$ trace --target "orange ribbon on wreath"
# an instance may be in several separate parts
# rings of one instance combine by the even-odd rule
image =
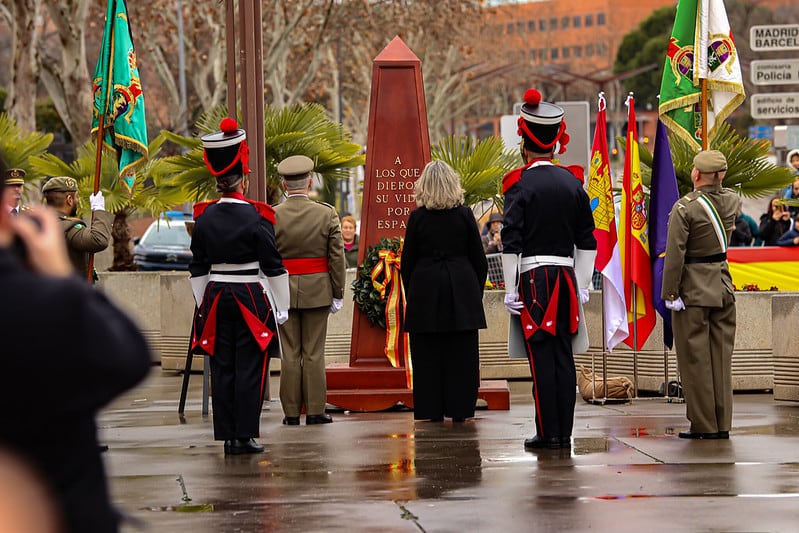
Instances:
[[[405,294],[400,272],[402,241],[399,248],[396,252],[392,250],[379,250],[377,263],[371,272],[371,276],[373,287],[379,294],[381,300],[385,300],[386,341],[384,350],[385,354],[394,368],[400,367],[400,361],[405,361],[406,375],[406,383],[410,389],[412,385],[412,371],[409,348],[408,334],[402,331],[405,309]]]

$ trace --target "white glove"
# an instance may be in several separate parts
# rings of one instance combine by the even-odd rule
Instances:
[[[207,275],[201,276],[190,277],[189,279],[195,301],[197,307],[200,307],[203,299],[205,288],[209,281],[210,275],[206,274]]]
[[[518,293],[506,293],[504,299],[504,304],[506,309],[510,314],[515,315],[521,315],[520,310],[524,307],[524,303],[518,300]]]
[[[343,299],[333,298],[332,301],[330,308],[330,312],[333,314],[337,313],[338,311],[342,309],[343,305]]]
[[[275,318],[278,325],[281,325],[287,321],[289,317],[289,315],[288,311],[283,311],[277,310],[279,311],[275,311]]]
[[[666,308],[676,312],[686,309],[683,300],[679,297],[672,301],[664,300],[664,304]]]
[[[580,288],[579,291],[581,304],[585,304],[588,303],[590,297],[589,290],[590,289],[584,288]]]
[[[103,194],[100,190],[95,194],[89,196],[91,211],[101,210],[105,210],[105,202]]]

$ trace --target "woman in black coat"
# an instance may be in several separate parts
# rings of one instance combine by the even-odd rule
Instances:
[[[414,383],[414,418],[441,421],[447,416],[457,423],[474,416],[479,383],[478,330],[486,327],[482,296],[487,274],[487,263],[476,222],[470,209],[462,205],[464,199],[459,177],[450,166],[441,161],[433,161],[427,165],[415,185],[416,202],[419,207],[410,214],[401,259],[401,273],[407,300],[404,329],[409,333]]]

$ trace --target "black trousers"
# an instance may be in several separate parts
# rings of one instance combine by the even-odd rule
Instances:
[[[268,354],[261,351],[243,319],[239,308],[229,291],[223,291],[220,297],[217,310],[217,335],[214,355],[210,357],[210,365],[212,385],[214,439],[219,440],[228,440],[236,438],[250,438],[259,436],[260,417],[267,376]]]
[[[469,418],[474,416],[479,384],[479,350],[477,330],[437,333],[409,333],[413,374],[414,419],[434,419],[446,416],[456,418]]]
[[[571,335],[552,335],[544,334],[534,336],[535,340],[527,342],[528,355],[533,379],[532,391],[535,409],[535,420],[537,433],[541,438],[570,437],[572,433],[576,395],[576,370],[571,345]]]

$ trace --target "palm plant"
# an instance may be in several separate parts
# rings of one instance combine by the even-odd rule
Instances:
[[[53,139],[53,135],[49,133],[35,132],[25,135],[15,120],[5,113],[0,113],[0,158],[5,164],[7,168],[20,168],[26,170],[26,187],[37,180],[40,176],[32,166],[29,160],[46,152]]]
[[[163,160],[155,159],[166,139],[163,135],[158,135],[148,145],[150,157],[146,164],[137,171],[132,189],[129,193],[119,184],[118,169],[114,155],[109,151],[103,156],[100,179],[100,190],[105,198],[106,210],[116,216],[112,227],[113,249],[113,262],[111,270],[119,271],[136,270],[130,246],[131,240],[127,219],[136,212],[157,216],[175,206],[188,201],[187,195],[180,189],[160,185],[162,181]],[[50,153],[31,158],[31,166],[39,175],[66,176],[75,178],[78,182],[81,205],[78,214],[85,213],[88,206],[84,202],[93,191],[96,149],[93,141],[80,147],[77,151],[77,158],[69,165]]]
[[[710,148],[721,151],[727,159],[728,168],[724,181],[724,186],[732,188],[744,196],[754,198],[761,198],[769,195],[792,182],[795,178],[789,169],[767,162],[766,158],[769,147],[767,141],[742,137],[726,122],[720,125],[709,144]],[[679,189],[681,195],[691,191],[693,187],[690,176],[696,149],[675,135],[669,134],[669,141]],[[642,174],[642,181],[648,187],[651,183],[651,171],[653,154],[645,149],[639,150],[641,162],[648,167]],[[623,145],[625,140],[618,139]]]
[[[501,211],[504,201],[501,191],[502,178],[506,173],[522,164],[519,154],[505,150],[502,139],[494,136],[481,140],[476,140],[466,137],[453,135],[442,139],[430,149],[432,159],[441,160],[447,163],[460,175],[464,192],[464,203],[468,206],[474,206],[486,202],[490,202],[485,211],[497,206]]]
[[[362,165],[365,159],[360,145],[350,142],[351,136],[350,132],[337,123],[328,119],[323,107],[314,103],[300,103],[282,108],[268,106],[265,110],[265,120],[264,137],[266,153],[265,177],[268,203],[276,203],[281,193],[277,164],[290,155],[305,155],[314,160],[316,172],[322,177],[327,198],[331,197],[335,190],[334,185],[338,180],[348,177],[348,169]],[[183,190],[194,201],[217,197],[214,180],[204,164],[202,148],[199,136],[216,131],[222,118],[228,116],[226,106],[218,106],[201,115],[195,126],[199,133],[198,137],[186,137],[169,132],[162,132],[167,139],[187,149],[185,154],[165,158],[163,170],[166,184]]]

